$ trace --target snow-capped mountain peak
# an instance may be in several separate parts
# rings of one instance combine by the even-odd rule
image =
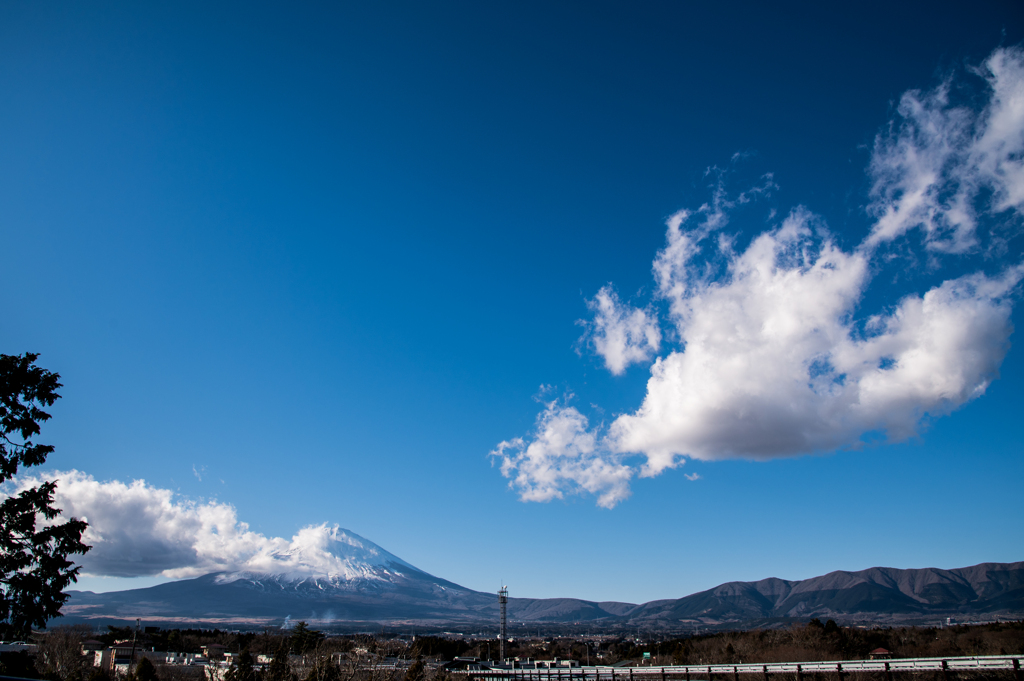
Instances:
[[[340,527],[323,524],[303,528],[286,544],[272,545],[252,556],[240,570],[225,572],[218,576],[218,582],[225,583],[240,580],[262,580],[271,579],[277,582],[295,582],[313,579],[318,583],[322,581],[335,586],[344,583],[363,580],[388,582],[409,572],[424,574],[422,571],[361,536]]]

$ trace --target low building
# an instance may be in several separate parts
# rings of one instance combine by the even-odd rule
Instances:
[[[113,645],[101,650],[93,651],[94,659],[94,665],[108,672],[114,672],[127,671],[134,654],[142,651],[133,641],[117,641]]]
[[[210,660],[217,660],[221,659],[227,650],[227,647],[221,644],[210,644],[201,647],[202,653]]]
[[[204,666],[209,662],[208,658],[201,654],[193,653],[178,653],[170,652],[165,654],[164,663],[170,665],[193,666]]]
[[[516,658],[497,662],[489,661],[482,662],[483,669],[500,669],[504,670],[525,669],[564,669],[577,668],[580,666],[578,661],[570,659],[555,658],[548,660],[535,660],[532,658]]]
[[[100,641],[90,639],[82,642],[81,647],[83,655],[87,655],[105,649],[105,644]]]
[[[480,671],[490,669],[490,666],[476,657],[456,657],[451,661],[446,663],[441,666],[442,669],[452,671]]]

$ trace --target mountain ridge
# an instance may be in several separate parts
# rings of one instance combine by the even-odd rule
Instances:
[[[305,619],[321,626],[394,625],[411,624],[422,627],[451,625],[490,626],[498,619],[496,595],[475,591],[425,572],[354,533],[336,527],[309,549],[264,564],[284,568],[272,573],[249,569],[228,570],[145,588],[105,593],[71,591],[61,619],[67,622],[125,621],[140,618],[170,623],[234,623],[240,626],[272,626],[293,619]],[[935,622],[944,618],[1024,618],[1024,563],[986,563],[955,569],[874,567],[858,571],[839,570],[803,580],[787,580],[771,577],[752,582],[732,581],[680,598],[661,599],[639,604],[571,598],[509,598],[508,611],[512,626],[562,626],[585,625],[610,629],[642,627],[661,630],[771,625],[817,617],[852,623],[890,624]]]

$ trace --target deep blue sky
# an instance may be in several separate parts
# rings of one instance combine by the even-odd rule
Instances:
[[[385,3],[294,5],[258,3],[5,3],[0,10],[0,231],[3,250],[0,352],[34,351],[66,384],[43,438],[58,446],[47,468],[80,470],[104,481],[140,479],[188,499],[228,502],[254,531],[287,538],[304,525],[337,522],[433,574],[484,591],[506,582],[514,595],[638,601],[677,597],[733,579],[802,578],[838,569],[964,565],[1024,559],[1020,493],[1024,356],[1015,342],[988,392],[903,444],[767,461],[696,462],[632,484],[633,496],[609,511],[584,494],[544,503],[522,503],[487,455],[500,441],[528,434],[537,416],[539,385],[553,385],[596,423],[640,406],[649,372],[640,365],[613,377],[579,340],[588,300],[610,281],[625,299],[650,299],[652,259],[665,242],[665,218],[709,200],[707,167],[732,167],[739,189],[770,171],[778,187],[761,212],[803,205],[822,216],[845,249],[853,249],[870,230],[867,168],[875,136],[893,119],[902,92],[932,88],[948,74],[1024,39],[1024,5],[1011,3],[633,3]],[[911,288],[886,297],[884,278],[867,300],[890,305]],[[741,242],[764,230],[763,215],[744,229]],[[1020,261],[1020,241],[1011,241],[1005,259]]]

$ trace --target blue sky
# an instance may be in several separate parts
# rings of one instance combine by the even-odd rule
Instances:
[[[40,352],[40,364],[61,374],[65,386],[43,435],[58,448],[46,465],[86,491],[64,503],[100,519],[90,500],[134,494],[149,516],[108,509],[109,531],[87,558],[85,588],[105,589],[201,572],[180,518],[220,517],[219,531],[288,539],[305,526],[338,523],[435,575],[484,591],[507,583],[513,595],[635,601],[682,596],[730,580],[803,577],[873,566],[946,567],[1022,559],[1022,355],[1010,326],[1021,327],[1019,272],[1022,250],[1016,119],[996,130],[994,87],[1019,87],[1012,67],[1024,34],[1024,8],[1013,2],[819,5],[546,3],[220,4],[7,3],[0,11],[0,228],[4,243],[2,352]],[[738,263],[762,237],[775,240],[775,273],[853,272],[831,304],[815,296],[828,287],[740,286]],[[866,353],[887,370],[907,368],[917,339],[959,338],[909,375],[896,371],[871,410],[839,358]],[[755,336],[742,350],[718,341],[719,326],[755,329],[785,301],[799,330],[774,346]],[[944,319],[914,326],[906,306],[946,282],[958,282]],[[683,376],[656,405],[647,390],[653,362],[675,360]],[[899,208],[936,157],[940,176],[929,205]],[[666,251],[667,221],[684,209],[680,230],[699,250],[690,260]],[[887,329],[910,355],[864,349]],[[816,305],[828,334],[801,336]],[[712,360],[705,374],[686,373],[701,347]],[[988,171],[980,153],[1004,154],[1005,165]],[[999,77],[990,58],[1002,54],[1011,66]],[[825,382],[798,396],[801,377]],[[953,219],[959,196],[972,218]],[[658,280],[657,261],[677,274]],[[936,379],[963,382],[943,393]],[[842,264],[822,265],[828,247]],[[768,408],[790,404],[786,419]]]

